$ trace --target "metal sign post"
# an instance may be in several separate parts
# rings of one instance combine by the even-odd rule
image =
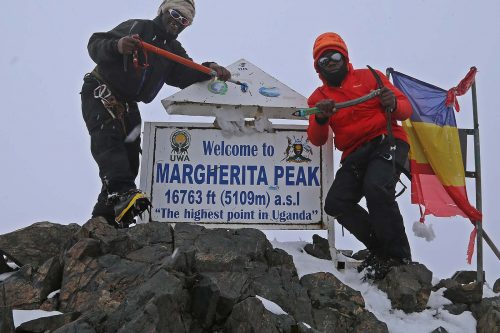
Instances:
[[[476,176],[475,174],[476,194],[476,208],[482,213],[482,196],[481,173],[480,150],[479,125],[477,105],[476,85],[475,81],[472,85],[473,118],[474,120],[474,146],[475,164],[475,168]],[[483,267],[483,243],[482,245],[483,235],[482,222],[476,221],[475,225],[477,229],[477,282],[481,284],[484,282]]]

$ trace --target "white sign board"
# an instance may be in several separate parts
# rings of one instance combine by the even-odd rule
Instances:
[[[308,143],[305,126],[296,125],[276,126],[275,131],[242,136],[223,137],[221,130],[214,128],[212,124],[186,124],[172,123],[145,123],[143,158],[141,170],[141,188],[151,199],[153,207],[151,213],[146,216],[145,221],[198,223],[212,225],[245,225],[263,228],[311,229],[322,228],[327,217],[323,210],[323,201],[332,179],[332,148],[331,143],[320,148]]]

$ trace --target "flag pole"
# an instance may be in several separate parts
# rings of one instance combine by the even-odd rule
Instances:
[[[480,149],[479,126],[477,102],[476,83],[475,80],[472,84],[472,100],[473,108],[474,130],[474,144],[475,166],[475,171],[476,175],[475,179],[476,191],[476,207],[482,214],[482,193],[481,172]],[[475,225],[477,229],[477,283],[482,284],[484,283],[483,256],[483,229],[482,222],[476,220]]]

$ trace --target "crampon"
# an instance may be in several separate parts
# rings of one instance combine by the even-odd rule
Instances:
[[[124,193],[117,195],[116,194],[114,207],[115,213],[115,220],[118,228],[128,228],[130,224],[135,223],[135,216],[141,216],[143,212],[147,210],[149,211],[152,206],[150,201],[143,192],[134,189]]]

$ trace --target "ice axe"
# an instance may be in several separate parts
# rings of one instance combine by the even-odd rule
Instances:
[[[189,59],[184,58],[173,53],[165,50],[143,41],[139,38],[141,48],[147,51],[149,51],[171,60],[186,66],[190,68],[212,76],[212,77],[216,77],[216,72],[212,69],[205,66],[199,64]],[[242,92],[248,92],[248,84],[240,82],[235,80],[230,79],[226,81],[236,84],[240,86]]]
[[[368,94],[355,99],[344,102],[340,102],[335,104],[335,109],[339,109],[348,107],[356,105],[362,103],[375,97],[380,95],[381,93],[381,89],[377,89],[372,91]],[[292,113],[293,116],[302,117],[304,117],[312,114],[321,113],[321,111],[316,107],[311,107],[313,108],[301,109],[300,109]]]

